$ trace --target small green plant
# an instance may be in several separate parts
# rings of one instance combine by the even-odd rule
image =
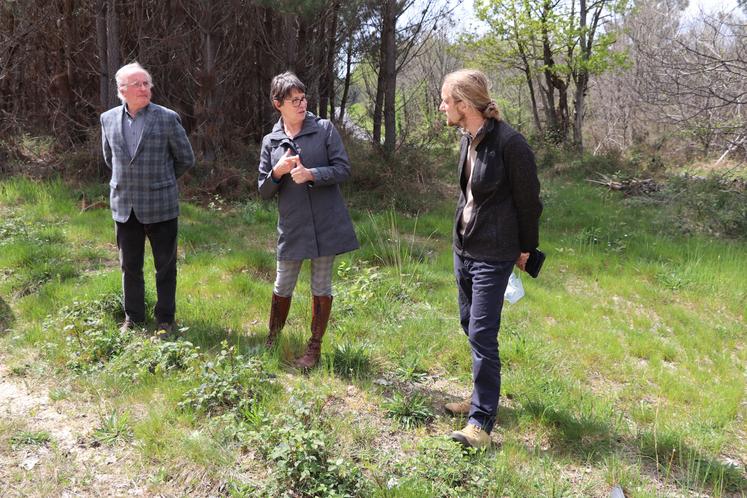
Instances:
[[[122,353],[113,364],[112,370],[118,374],[134,382],[139,380],[148,375],[161,375],[172,372],[198,369],[198,365],[202,357],[200,349],[188,341],[163,342],[154,337],[135,339],[127,345]]]
[[[313,427],[311,423],[317,417],[309,417],[310,408],[302,402],[296,402],[294,413],[291,417],[279,417],[272,423],[265,425],[251,436],[263,456],[270,464],[272,475],[266,490],[266,496],[319,496],[354,497],[366,495],[368,484],[360,469],[346,459],[336,455],[333,439],[318,428]]]
[[[412,234],[403,237],[398,225],[397,215],[393,209],[389,209],[385,215],[385,223],[380,224],[370,211],[369,218],[371,226],[370,232],[362,228],[363,235],[369,242],[373,249],[375,256],[381,264],[395,268],[401,282],[411,280],[418,272],[425,257],[422,250],[415,245],[418,218],[416,216]]]
[[[67,343],[72,351],[67,366],[78,372],[88,372],[100,368],[107,362],[122,353],[133,337],[133,333],[129,331],[124,334],[114,327],[107,327],[97,320],[91,320],[86,323],[86,327],[82,329],[73,324],[66,326],[64,330],[68,332]]]
[[[214,360],[205,363],[199,379],[200,385],[186,392],[178,404],[181,409],[190,407],[199,412],[214,414],[235,409],[242,410],[256,402],[262,395],[264,391],[272,381],[263,364],[258,358],[246,358],[242,355],[236,354],[234,346],[229,346],[225,339],[221,344],[221,350]]]
[[[93,432],[93,440],[100,444],[112,446],[117,443],[127,441],[132,438],[133,432],[129,420],[129,415],[125,412],[120,413],[115,410],[100,419],[100,424]]]
[[[20,365],[15,365],[10,368],[10,375],[18,377],[24,377],[28,375],[30,367],[30,365],[26,364]]]
[[[345,343],[340,345],[336,345],[333,351],[327,355],[327,361],[331,365],[334,372],[339,376],[351,379],[361,379],[370,377],[374,370],[374,363],[370,356],[370,348],[366,345],[355,345],[351,343]]]
[[[107,362],[123,353],[127,345],[132,341],[135,336],[134,332],[130,331],[123,333],[112,323],[121,312],[121,303],[120,298],[117,294],[111,293],[95,300],[83,301],[76,301],[59,309],[55,316],[47,316],[41,327],[50,334],[56,334],[63,330],[65,334],[65,351],[67,359],[67,366],[77,372],[89,372],[100,368]],[[46,350],[53,351],[58,349],[50,346]]]
[[[406,356],[402,361],[399,366],[396,367],[395,372],[396,377],[401,381],[406,382],[419,383],[425,380],[428,374],[427,370],[420,365],[420,357],[416,356]]]
[[[10,443],[12,448],[15,449],[22,446],[41,446],[46,445],[52,441],[51,435],[45,431],[21,431],[10,437]]]
[[[387,412],[387,416],[395,420],[406,429],[410,429],[424,425],[433,419],[434,415],[429,405],[428,399],[419,394],[415,393],[407,395],[395,392],[390,400],[386,401],[383,405]]]
[[[343,284],[338,296],[338,301],[342,301],[341,306],[352,309],[356,306],[364,305],[374,299],[383,277],[377,266],[361,266],[367,262],[359,264],[351,265],[347,261],[343,261],[338,265],[337,274]]]
[[[54,388],[49,391],[49,396],[50,400],[55,401],[59,401],[68,398],[70,394],[68,390],[59,386],[58,388]]]
[[[491,489],[492,478],[486,467],[475,472],[477,451],[473,449],[465,449],[451,441],[444,438],[428,438],[421,441],[412,457],[395,465],[395,475],[389,480],[394,491],[415,489],[421,492],[415,496],[437,496],[450,497],[473,496],[502,496],[500,492],[494,494]]]
[[[664,266],[657,271],[655,276],[658,283],[669,290],[678,291],[686,287],[689,283],[685,277],[676,269],[670,266]]]

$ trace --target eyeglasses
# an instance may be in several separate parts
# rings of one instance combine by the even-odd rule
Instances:
[[[132,87],[140,89],[140,88],[147,89],[152,87],[152,83],[148,81],[141,81],[137,82],[134,82],[120,85],[120,88],[130,88]]]
[[[307,98],[304,94],[304,96],[291,99],[285,99],[286,102],[290,102],[290,103],[294,108],[298,108],[301,104],[303,102],[308,102]]]

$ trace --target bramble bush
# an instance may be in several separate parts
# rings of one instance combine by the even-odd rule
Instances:
[[[206,362],[203,366],[199,379],[199,385],[185,393],[178,405],[181,409],[191,408],[198,412],[211,415],[236,409],[240,411],[244,410],[260,399],[263,393],[272,383],[272,377],[266,370],[261,360],[257,358],[246,358],[242,355],[236,353],[234,346],[229,346],[225,339],[221,344],[221,351],[214,359]]]
[[[293,413],[286,417],[279,417],[250,433],[249,439],[257,445],[262,457],[269,462],[272,475],[264,492],[269,496],[306,497],[351,497],[364,496],[370,485],[359,468],[347,459],[335,455],[335,441],[320,429],[314,426],[313,421],[319,418],[312,415],[310,406],[299,400],[291,399]]]

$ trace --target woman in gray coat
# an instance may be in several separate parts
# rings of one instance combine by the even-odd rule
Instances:
[[[272,78],[270,101],[281,116],[270,134],[264,137],[261,148],[258,183],[261,196],[267,200],[277,195],[279,212],[278,226],[277,271],[271,306],[267,347],[273,347],[287,317],[293,292],[303,260],[310,259],[313,308],[311,328],[312,335],[305,352],[295,363],[298,368],[309,369],[318,364],[321,351],[321,342],[328,323],[333,298],[331,284],[333,262],[335,255],[351,251],[359,247],[351,220],[338,185],[350,177],[349,160],[338,132],[329,120],[319,118],[308,112],[304,85],[293,73],[287,72]]]

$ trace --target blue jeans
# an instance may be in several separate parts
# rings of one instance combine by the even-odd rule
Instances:
[[[460,256],[454,253],[454,269],[457,283],[461,325],[469,340],[472,352],[472,363],[473,389],[469,419],[469,423],[478,425],[487,432],[491,432],[495,422],[499,401],[501,377],[501,364],[499,356],[498,335],[505,290],[515,262],[511,261],[492,262],[480,261]]]

